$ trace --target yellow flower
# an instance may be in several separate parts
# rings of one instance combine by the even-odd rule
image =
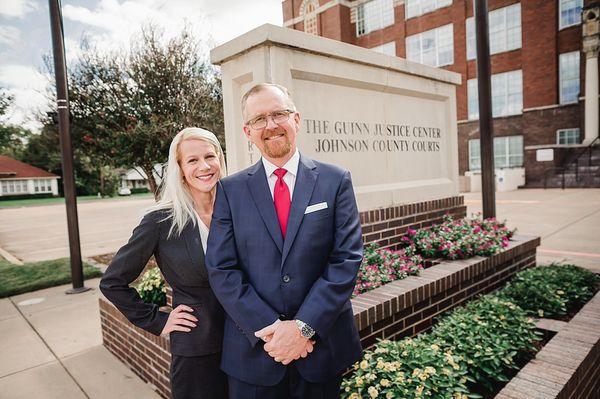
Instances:
[[[439,346],[436,344],[432,344],[431,347],[432,350],[437,351],[439,350]]]
[[[377,389],[375,387],[371,386],[370,388],[369,386],[368,392],[372,399],[373,398],[377,398],[377,397],[379,393]]]
[[[386,399],[393,399],[394,397],[394,393],[392,392],[388,392],[386,395]]]
[[[422,386],[417,387],[415,391],[417,395],[421,395],[424,388],[424,386],[420,385]]]
[[[360,377],[357,377],[356,380],[356,387],[360,387],[364,384],[364,380]]]
[[[367,369],[369,364],[368,363],[366,360],[362,360],[360,364],[360,368],[364,370]]]
[[[384,369],[385,366],[383,361],[382,360],[378,360],[377,365],[376,363],[376,368],[379,369]]]
[[[359,399],[361,398],[359,394],[357,393],[352,393],[349,397],[349,399]]]
[[[390,385],[390,381],[387,379],[382,379],[380,382],[381,386],[386,387],[388,387]]]
[[[425,372],[431,375],[435,375],[436,373],[436,369],[430,366],[428,366],[425,368]]]
[[[556,294],[557,293],[559,295],[564,295],[564,291],[562,290],[557,290]]]
[[[364,359],[367,360],[371,360],[372,356],[372,355],[368,353],[364,355]]]
[[[419,368],[415,368],[413,371],[412,375],[413,377],[418,375],[422,372],[421,371]]]

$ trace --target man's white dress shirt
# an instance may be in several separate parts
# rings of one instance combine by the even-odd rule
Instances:
[[[294,154],[287,163],[282,166],[287,172],[283,177],[284,182],[286,183],[289,189],[290,195],[290,202],[292,199],[295,182],[297,174],[300,156],[297,148]],[[277,180],[277,176],[273,172],[280,167],[274,165],[262,156],[262,160],[267,178],[271,195],[274,200],[274,188]]]

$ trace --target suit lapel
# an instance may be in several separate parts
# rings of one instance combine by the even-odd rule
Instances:
[[[269,186],[267,180],[262,160],[259,160],[249,172],[249,178],[247,182],[252,197],[263,221],[280,252],[283,252],[283,238],[281,232]]]
[[[283,248],[282,259],[282,265],[283,265],[295,239],[311,197],[315,186],[318,174],[315,164],[309,159],[301,155],[293,193],[291,208],[287,228],[286,237]]]
[[[204,253],[201,242],[200,234],[198,226],[193,224],[190,220],[182,232],[182,234],[185,238],[188,255],[192,263],[191,264],[194,268],[198,267],[200,273],[203,278],[208,278],[206,268],[204,262]]]

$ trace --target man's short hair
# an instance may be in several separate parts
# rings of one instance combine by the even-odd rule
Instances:
[[[245,109],[246,103],[249,97],[262,91],[270,87],[274,87],[283,93],[285,98],[288,103],[288,107],[295,112],[296,107],[289,91],[286,87],[277,84],[271,83],[260,83],[255,85],[251,88],[242,96],[241,103],[242,114],[245,115]]]

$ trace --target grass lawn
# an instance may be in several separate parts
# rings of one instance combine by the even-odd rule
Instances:
[[[55,197],[51,198],[33,198],[29,199],[7,200],[0,201],[0,208],[17,207],[35,206],[57,204],[64,204],[65,200],[63,197]],[[77,202],[96,201],[108,201],[119,200],[148,198],[152,197],[152,193],[140,193],[138,194],[133,194],[129,196],[118,196],[100,199],[96,196],[77,196]]]
[[[56,260],[27,263],[21,266],[12,264],[0,259],[0,298],[28,292],[69,283],[71,282],[70,271],[70,265],[68,257]],[[102,276],[102,272],[96,268],[84,263],[84,273],[85,279]]]

